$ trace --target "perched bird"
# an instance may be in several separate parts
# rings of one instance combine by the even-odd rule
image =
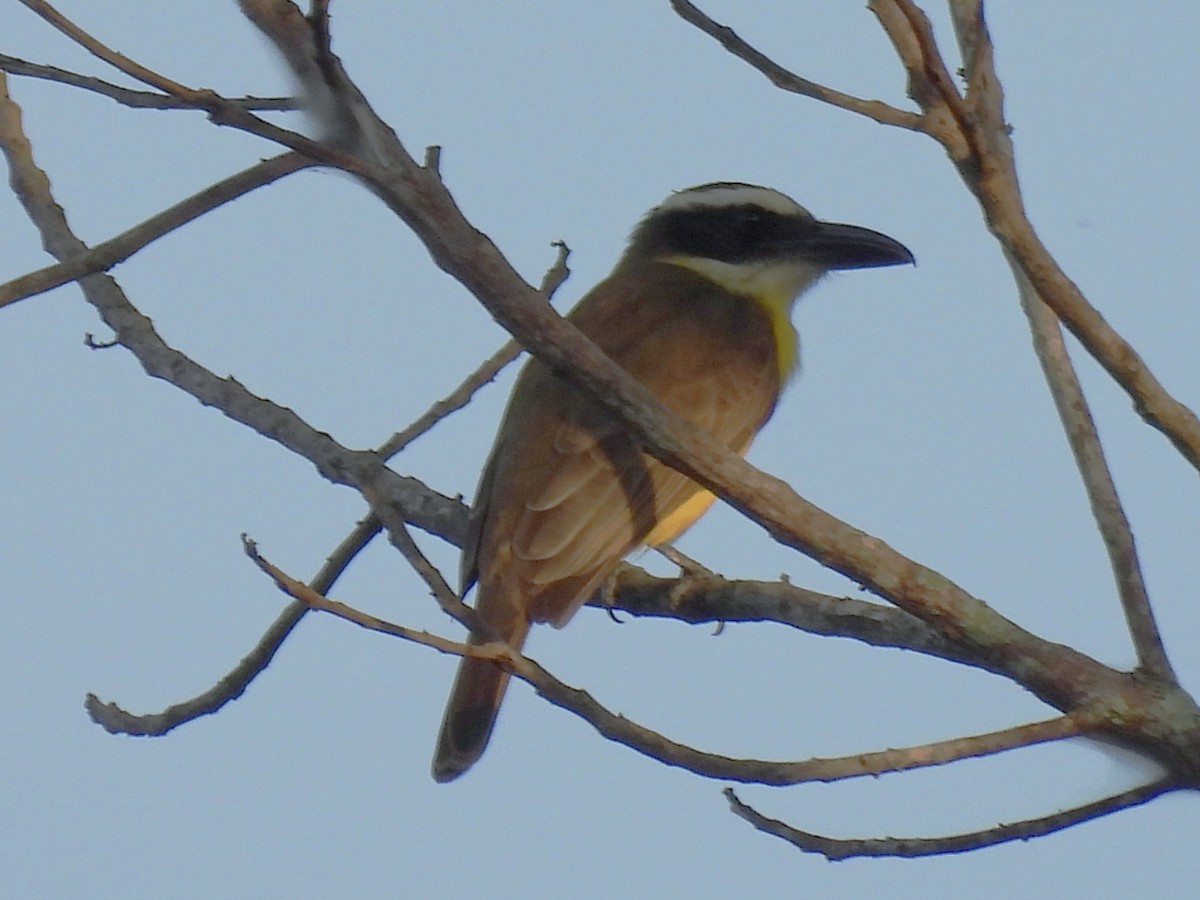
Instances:
[[[781,192],[749,184],[719,181],[675,193],[641,219],[612,274],[584,297],[567,317],[605,353],[651,391],[667,407],[742,455],[773,411],[782,388],[797,367],[797,336],[789,318],[797,297],[829,270],[886,266],[913,262],[913,255],[900,243],[876,231],[820,221]],[[498,639],[519,650],[535,621],[562,627],[600,589],[626,554],[638,547],[668,542],[689,526],[713,503],[714,495],[644,452],[638,441],[613,415],[535,358],[520,372],[475,497],[461,563],[462,592],[478,581],[476,612],[488,634],[471,634],[473,644]],[[480,757],[487,743],[510,676],[487,660],[464,658],[448,703],[432,767],[434,779],[445,782],[460,776]]]

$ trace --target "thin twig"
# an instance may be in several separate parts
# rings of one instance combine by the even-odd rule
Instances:
[[[404,449],[415,440],[429,431],[440,421],[468,404],[478,390],[495,379],[501,370],[519,356],[523,348],[514,340],[509,340],[469,375],[447,396],[433,404],[415,420],[381,445],[379,452],[384,459],[390,459]]]
[[[688,579],[694,581],[716,575],[714,571],[669,543],[665,543],[652,548],[664,558],[680,569],[682,576],[680,580],[681,584]]]
[[[389,516],[389,508],[383,504],[376,504],[375,507],[387,531],[389,541],[401,554],[430,589],[431,594],[445,612],[473,631],[480,627],[472,609],[465,604],[415,542],[403,518],[399,516]]]
[[[65,261],[21,276],[0,285],[0,308],[17,301],[58,287],[89,274],[108,270],[168,233],[231,201],[294,172],[313,166],[314,162],[298,153],[290,151],[261,162],[216,183],[151,217],[136,226]]]
[[[81,46],[93,55],[134,79],[151,86],[167,94],[178,96],[189,92],[188,88],[134,61],[112,49],[67,18],[45,0],[18,0],[24,5],[63,34]]]
[[[208,690],[192,698],[170,706],[160,712],[140,715],[127,712],[115,703],[101,701],[95,694],[88,693],[84,706],[93,720],[111,733],[121,733],[140,736],[161,736],[181,725],[217,711],[243,694],[253,680],[268,667],[276,653],[310,608],[307,604],[296,599],[283,610],[254,647],[235,667]],[[378,519],[369,515],[357,525],[328,558],[309,586],[315,593],[324,594],[333,585],[356,555],[380,529]]]
[[[786,69],[749,44],[728,27],[718,23],[687,0],[670,0],[675,12],[686,21],[713,38],[732,54],[743,60],[765,76],[776,86],[787,91],[809,97],[869,118],[877,122],[916,131],[923,130],[921,117],[914,113],[899,109],[881,101],[863,99],[836,90],[804,78]]]
[[[167,94],[131,89],[94,77],[52,66],[32,62],[0,53],[0,69],[14,75],[50,81],[99,94],[127,107],[138,109],[169,110],[191,109],[195,107]],[[288,111],[300,109],[299,101],[291,97],[248,97],[226,98],[228,102],[249,111]]]
[[[502,661],[508,655],[503,645],[490,644],[477,647],[448,639],[426,632],[401,626],[363,612],[341,602],[329,599],[301,581],[290,576],[261,556],[254,541],[243,534],[243,548],[249,558],[265,573],[270,576],[281,590],[308,608],[328,612],[338,617],[368,630],[400,638],[450,654],[461,656],[474,656]]]
[[[730,787],[723,791],[733,812],[760,831],[782,838],[805,852],[818,853],[832,860],[860,857],[891,857],[914,858],[975,850],[1015,840],[1030,840],[1126,809],[1140,805],[1177,788],[1170,780],[1161,780],[1056,814],[998,826],[975,832],[932,838],[837,839],[797,829],[781,821],[767,817],[740,800]]]
[[[1066,348],[1057,317],[1036,295],[1020,267],[1012,260],[1022,306],[1029,321],[1035,349],[1085,488],[1097,526],[1110,560],[1120,600],[1135,647],[1140,669],[1151,676],[1177,683],[1157,625],[1139,561],[1133,533],[1117,492],[1089,406]]]
[[[486,360],[446,397],[436,402],[418,418],[383,443],[377,451],[385,459],[390,459],[443,419],[465,406],[482,386],[494,380],[502,369],[518,357],[523,348],[514,340],[509,340]],[[565,264],[570,250],[564,242],[558,241],[553,244],[558,250],[555,262],[545,273],[539,291],[548,302],[570,273]]]

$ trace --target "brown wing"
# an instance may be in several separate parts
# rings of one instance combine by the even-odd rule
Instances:
[[[463,592],[478,578],[477,614],[489,635],[472,635],[474,643],[496,637],[519,649],[533,620],[562,625],[593,595],[624,555],[650,536],[662,541],[686,527],[708,504],[689,504],[684,519],[663,523],[664,519],[702,491],[698,485],[643,453],[637,441],[599,405],[533,359],[519,377],[478,490],[462,558]],[[573,321],[615,360],[675,411],[741,453],[774,408],[780,382],[769,318],[750,301],[731,299],[705,279],[685,269],[658,263],[616,273],[586,296],[571,314]],[[433,776],[441,782],[458,777],[483,753],[510,676],[488,661],[464,658],[444,718],[433,763]]]
[[[640,544],[661,520],[703,489],[642,452],[637,442],[612,416],[535,360],[522,372],[481,487],[468,554],[464,554],[464,576],[481,575],[480,614],[490,602],[509,607],[498,619],[520,616],[512,606],[524,606],[525,619],[563,625],[598,588],[623,556]],[[772,411],[778,394],[779,377],[769,319],[752,301],[731,298],[700,275],[662,263],[641,267],[636,274],[619,272],[592,291],[569,316],[587,335],[675,412],[702,428],[741,453]],[[678,292],[680,280],[687,282],[687,292]],[[681,522],[676,533],[692,522]]]

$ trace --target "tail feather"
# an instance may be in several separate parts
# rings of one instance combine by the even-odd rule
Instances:
[[[482,659],[462,658],[445,713],[432,766],[432,775],[437,782],[448,782],[460,776],[481,757],[490,737],[510,678],[509,673],[495,663]],[[520,650],[528,629],[527,625],[520,634],[508,638],[509,645]]]

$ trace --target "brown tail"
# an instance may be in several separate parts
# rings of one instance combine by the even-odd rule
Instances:
[[[509,679],[509,673],[494,663],[483,659],[462,658],[445,713],[432,766],[432,775],[437,782],[447,782],[459,777],[480,758],[489,740]],[[527,624],[519,633],[508,638],[508,644],[519,650],[529,630]]]

